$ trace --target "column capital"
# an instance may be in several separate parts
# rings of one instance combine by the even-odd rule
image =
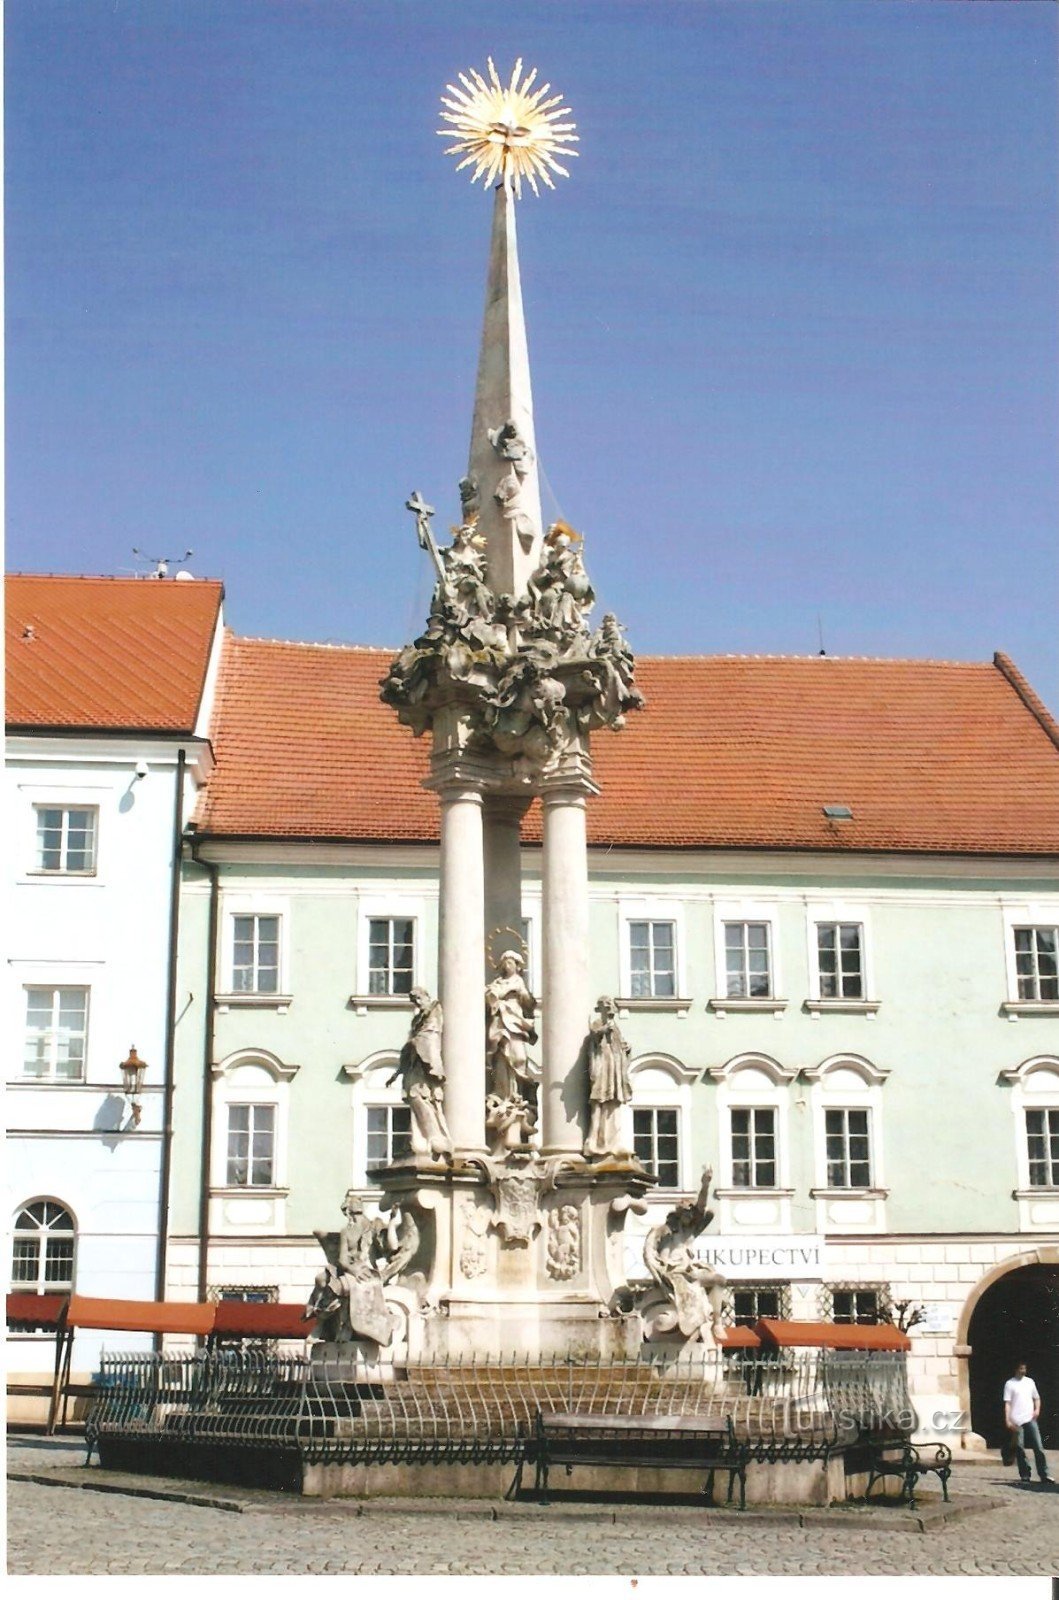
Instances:
[[[443,807],[454,803],[465,802],[474,804],[481,808],[484,801],[484,791],[471,777],[447,775],[439,778],[432,777],[425,780],[423,786],[436,792],[440,803]]]
[[[546,780],[538,787],[542,804],[546,810],[559,805],[576,805],[584,807],[588,798],[600,794],[600,789],[590,777],[582,775],[566,775]]]

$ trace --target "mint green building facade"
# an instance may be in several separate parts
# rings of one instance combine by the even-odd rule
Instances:
[[[622,850],[590,851],[593,991],[614,995],[631,1050],[635,1147],[662,1180],[629,1245],[629,1276],[645,1276],[638,1243],[676,1195],[696,1192],[703,1167],[713,1168],[716,1218],[704,1243],[728,1280],[727,1316],[748,1322],[763,1314],[874,1320],[909,1302],[918,1309],[909,1372],[924,1434],[989,1433],[993,1369],[1020,1333],[1057,1343],[1046,1309],[1059,1268],[1059,1007],[1048,978],[1049,931],[1059,926],[1059,863],[1054,858],[791,852]],[[169,1296],[266,1291],[285,1301],[306,1297],[322,1258],[312,1230],[333,1228],[347,1187],[372,1195],[371,1162],[400,1153],[406,1114],[390,1078],[411,1017],[404,991],[416,982],[436,993],[437,850],[428,846],[243,842],[206,836],[185,866],[179,992]],[[531,985],[539,966],[539,851],[524,848],[523,906]],[[969,1336],[978,1307],[979,1319],[980,1361]]]

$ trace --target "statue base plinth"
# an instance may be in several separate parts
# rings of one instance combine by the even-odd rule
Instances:
[[[412,1213],[420,1245],[398,1280],[385,1285],[387,1304],[401,1313],[401,1326],[381,1358],[411,1361],[507,1354],[627,1359],[638,1354],[643,1338],[641,1319],[620,1302],[625,1279],[623,1240],[628,1212],[643,1212],[652,1178],[632,1157],[590,1163],[574,1152],[541,1153],[524,1147],[505,1156],[486,1156],[458,1162],[442,1171],[397,1164],[379,1173],[381,1205]]]

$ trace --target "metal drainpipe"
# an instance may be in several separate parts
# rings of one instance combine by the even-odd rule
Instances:
[[[207,1293],[209,1234],[210,1153],[212,1140],[213,1100],[211,1067],[213,1062],[215,1037],[215,1003],[217,956],[217,931],[220,865],[202,860],[198,853],[201,841],[196,838],[191,843],[192,860],[207,873],[210,880],[207,944],[206,1016],[205,1020],[202,1083],[199,1219],[198,1235],[199,1239],[197,1298],[200,1302],[205,1301]]]
[[[155,1299],[161,1301],[165,1296],[173,1119],[175,1039],[175,1011],[183,832],[183,801],[187,751],[181,747],[177,754],[172,845],[164,1075],[164,1098],[159,1213],[159,1239],[156,1268]],[[161,1334],[154,1335],[155,1350],[161,1349]]]

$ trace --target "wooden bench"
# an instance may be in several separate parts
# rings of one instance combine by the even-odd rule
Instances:
[[[577,1413],[544,1412],[537,1409],[533,1438],[527,1441],[526,1456],[536,1460],[535,1493],[548,1504],[548,1474],[553,1465],[565,1466],[569,1475],[574,1466],[676,1468],[708,1472],[702,1491],[711,1503],[716,1470],[729,1472],[727,1503],[731,1503],[736,1478],[740,1486],[739,1510],[745,1509],[745,1475],[749,1452],[735,1438],[730,1416],[720,1419],[690,1416],[636,1415],[597,1415]],[[522,1461],[511,1491],[516,1494],[521,1482]]]
[[[870,1497],[873,1486],[888,1477],[901,1477],[902,1483],[900,1499],[914,1509],[916,1505],[916,1489],[919,1479],[930,1473],[936,1474],[941,1484],[944,1500],[948,1501],[948,1480],[951,1473],[952,1450],[944,1444],[913,1445],[907,1438],[886,1438],[866,1439],[868,1450],[869,1475],[865,1493],[866,1500]]]

